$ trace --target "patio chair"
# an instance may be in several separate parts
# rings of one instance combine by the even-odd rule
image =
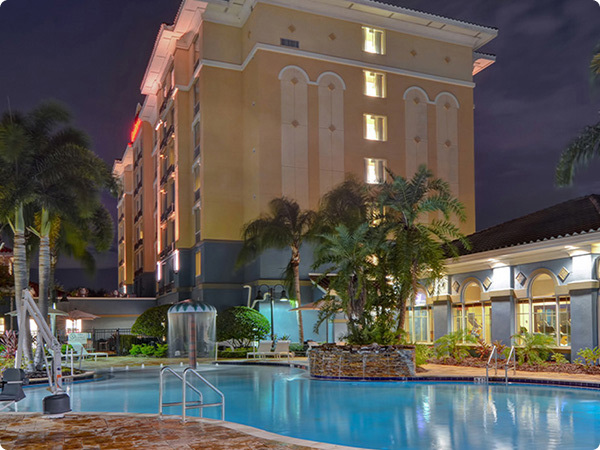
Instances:
[[[74,355],[76,355],[84,359],[87,357],[94,357],[94,361],[97,361],[97,357],[100,356],[104,356],[108,359],[108,353],[104,352],[88,352],[85,348],[81,343],[72,343],[73,348],[75,351]]]
[[[274,356],[278,358],[280,358],[283,356],[287,357],[288,361],[291,356],[292,358],[296,355],[292,352],[290,352],[290,345],[291,341],[287,340],[280,340],[276,342],[276,346],[274,351],[273,352]]]
[[[25,398],[25,394],[23,390],[22,385],[27,383],[27,379],[23,370],[14,368],[8,368],[4,370],[1,383],[2,389],[0,393],[0,411],[3,410]]]
[[[254,360],[257,357],[264,357],[273,353],[271,350],[273,341],[269,340],[267,341],[260,341],[257,350],[253,352],[249,352],[245,355],[248,360],[252,354]]]

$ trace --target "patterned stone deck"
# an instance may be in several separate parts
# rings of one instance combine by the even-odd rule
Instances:
[[[172,418],[160,420],[154,415],[149,415],[94,413],[87,414],[79,413],[66,415],[63,419],[48,419],[39,414],[0,413],[0,448],[8,450],[18,449],[37,450],[89,450],[168,449],[187,450],[194,449],[227,450],[264,450],[273,449],[300,450],[319,449],[323,450],[350,449],[346,447],[288,438],[265,432],[246,426],[209,420],[193,419],[184,424],[179,420]]]

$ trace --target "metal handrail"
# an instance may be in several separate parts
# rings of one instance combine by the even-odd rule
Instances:
[[[494,365],[495,372],[494,375],[497,375],[498,357],[497,347],[494,345],[492,349],[492,351],[488,359],[486,366],[486,382],[490,383],[489,382],[489,369],[493,356],[495,360]]]
[[[516,375],[516,353],[515,346],[512,346],[508,357],[505,364],[505,383],[508,384],[508,372],[510,364],[511,358],[513,359],[513,375]]]
[[[199,373],[191,367],[187,367],[183,372],[182,395],[183,408],[182,409],[182,421],[186,422],[186,409],[200,409],[200,417],[203,417],[203,408],[208,407],[221,406],[221,420],[225,421],[225,398],[223,393]],[[200,401],[187,405],[186,388],[188,386],[198,393],[199,391],[193,387],[193,385],[187,381],[187,374],[191,372],[193,374],[221,398],[221,402],[215,403],[203,403],[202,393],[200,396]]]
[[[184,402],[174,402],[164,403],[163,400],[164,385],[163,387],[164,374],[165,372],[170,373],[184,383],[185,383],[184,378],[168,366],[164,366],[160,371],[159,378],[159,418],[163,418],[162,417],[164,407],[180,406],[178,405],[184,406]],[[190,383],[189,387],[197,393],[202,401],[203,397],[202,393]]]

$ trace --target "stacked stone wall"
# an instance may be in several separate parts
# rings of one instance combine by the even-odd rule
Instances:
[[[415,346],[381,346],[374,344],[367,346],[340,346],[333,344],[327,344],[314,348],[309,352],[310,376],[337,379],[374,379],[397,378],[415,375]]]

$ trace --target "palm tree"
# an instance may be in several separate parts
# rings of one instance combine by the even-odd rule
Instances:
[[[271,200],[268,208],[269,212],[259,218],[244,225],[242,232],[243,245],[237,260],[238,267],[251,261],[266,250],[271,248],[278,249],[290,248],[291,254],[290,260],[286,269],[286,282],[298,303],[297,307],[301,306],[299,266],[301,261],[300,254],[300,249],[304,241],[312,236],[312,231],[316,218],[316,212],[309,210],[303,211],[296,201],[282,197]],[[299,341],[304,343],[304,334],[302,318],[302,313],[298,310]]]
[[[36,209],[36,224],[26,228],[39,237],[39,265],[40,289],[38,302],[43,316],[47,316],[48,302],[48,289],[51,271],[50,238],[53,223],[91,223],[99,218],[104,219],[100,223],[105,224],[107,213],[100,203],[100,190],[114,186],[114,181],[106,164],[90,151],[87,137],[80,131],[69,126],[70,115],[62,106],[52,103],[45,103],[26,115],[5,115],[0,125],[0,159],[7,163],[2,174],[2,183],[10,195],[0,198],[0,216],[6,219],[13,229],[15,238],[15,257],[26,255],[24,248],[25,241],[24,236],[25,224],[23,208]],[[15,262],[15,291],[20,294],[28,273],[28,265]],[[41,345],[35,362],[41,364]],[[22,314],[18,317],[20,326],[23,319]],[[17,300],[17,313],[21,306]],[[14,216],[11,209],[15,209]]]
[[[600,154],[600,121],[594,125],[586,126],[577,138],[576,137],[562,153],[556,168],[555,175],[555,181],[558,186],[567,186],[572,185],[576,168],[580,166],[585,165],[592,159],[597,158]],[[600,84],[600,50],[597,50],[593,56],[589,66],[592,84]]]
[[[454,215],[462,222],[466,218],[463,205],[452,194],[448,183],[436,177],[422,164],[410,180],[397,176],[390,172],[391,182],[383,186],[378,202],[383,219],[381,225],[385,230],[391,244],[387,264],[390,276],[397,288],[397,298],[396,309],[398,310],[397,331],[403,330],[406,306],[416,295],[419,282],[432,283],[444,274],[444,263],[449,254],[455,256],[457,251],[451,241],[459,240],[464,246],[469,246],[460,230],[451,220]],[[433,215],[439,217],[430,220]]]

